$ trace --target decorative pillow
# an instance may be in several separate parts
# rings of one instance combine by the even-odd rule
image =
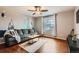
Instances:
[[[28,32],[28,34],[36,34],[37,32],[33,29],[29,29]]]
[[[15,35],[14,31],[9,31],[11,35]]]
[[[21,29],[20,29],[18,30],[17,31],[17,32],[20,36],[24,34],[23,33]]]
[[[36,31],[33,29],[31,29],[31,32],[34,33]]]
[[[23,34],[28,34],[28,29],[22,29]]]
[[[31,32],[31,29],[28,29],[28,34],[32,33]]]

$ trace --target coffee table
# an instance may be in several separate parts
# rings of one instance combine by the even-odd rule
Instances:
[[[19,46],[25,50],[30,53],[34,53],[35,52],[43,46],[46,42],[46,40],[40,40],[38,41],[33,44],[28,46],[27,42],[24,43],[19,45]]]
[[[33,41],[35,40],[32,38],[34,38],[38,37],[38,38],[37,42],[39,40],[39,35],[35,34],[33,35],[28,35],[29,38],[31,38],[31,40],[28,41],[29,44],[32,44],[36,42],[37,41]]]

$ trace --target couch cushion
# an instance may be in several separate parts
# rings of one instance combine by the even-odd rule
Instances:
[[[3,37],[5,32],[7,31],[5,30],[0,30],[0,37]]]
[[[30,38],[28,37],[24,37],[26,38],[21,39],[21,43],[22,42],[30,40]]]
[[[28,34],[28,29],[22,29],[23,34]]]
[[[24,34],[23,33],[21,29],[20,29],[18,30],[17,31],[17,32],[20,36]]]
[[[35,29],[29,29],[28,32],[28,34],[37,34],[37,30],[36,32]]]

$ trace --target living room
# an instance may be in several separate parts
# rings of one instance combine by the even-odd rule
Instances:
[[[78,33],[79,27],[78,29],[79,24],[77,24],[79,21],[77,23],[76,20],[76,14],[79,7],[69,6],[0,6],[0,14],[1,12],[0,21],[0,45],[1,47],[0,52],[9,53],[13,53],[11,52],[16,53],[17,52],[23,53],[21,52],[25,53],[29,52],[30,53],[36,53],[34,52],[41,53],[57,53],[55,52],[60,53],[67,53],[71,52],[70,49],[70,48],[67,41],[68,35],[71,34],[72,36],[72,29],[74,29],[74,32],[77,37],[77,39],[79,39],[79,35],[78,37],[79,31]],[[77,49],[76,47],[74,50]],[[25,46],[26,44],[26,48]],[[73,50],[72,48],[71,50]],[[78,50],[77,52],[79,52]]]

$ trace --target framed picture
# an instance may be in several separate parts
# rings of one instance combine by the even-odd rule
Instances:
[[[79,8],[76,13],[76,23],[79,23]]]

